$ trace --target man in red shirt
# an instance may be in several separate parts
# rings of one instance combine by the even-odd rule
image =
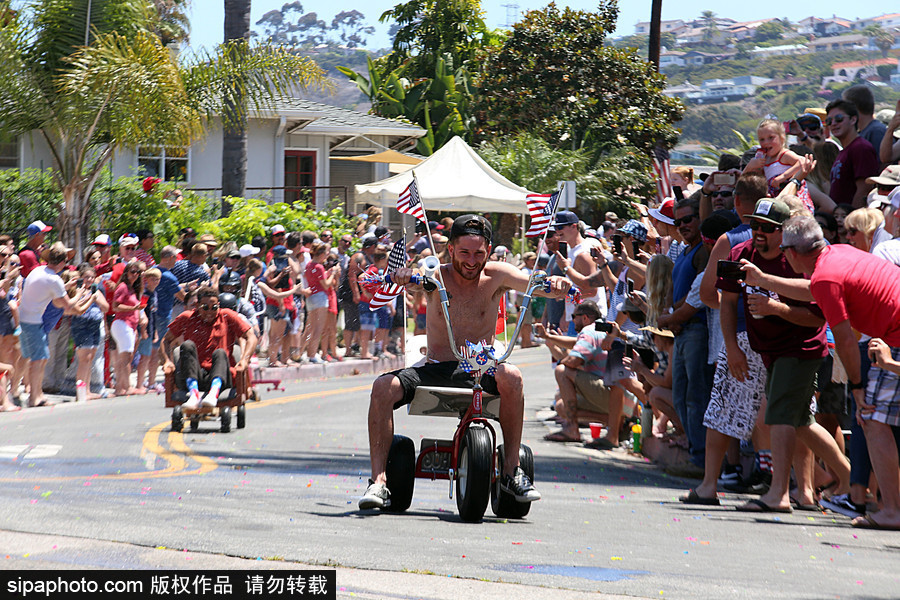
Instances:
[[[174,371],[176,388],[188,392],[188,399],[183,406],[194,409],[200,405],[216,406],[220,389],[232,387],[232,375],[246,370],[257,343],[257,339],[250,326],[234,311],[220,307],[217,291],[210,286],[204,286],[197,291],[198,303],[196,309],[182,313],[171,322],[160,348],[164,364],[164,372],[168,374]],[[180,355],[177,368],[172,359],[172,345],[179,337],[184,340],[180,347]],[[241,360],[235,364],[231,353],[235,343],[239,343],[241,347]],[[201,400],[200,390],[208,392]]]
[[[900,268],[888,261],[846,245],[826,246],[820,228],[813,218],[797,216],[785,223],[782,247],[795,270],[811,274],[810,293],[822,310],[835,338],[835,348],[847,373],[849,385],[857,405],[857,419],[863,427],[873,468],[879,483],[883,504],[882,510],[856,518],[851,523],[856,527],[900,530],[900,467],[896,437],[900,432],[900,376],[891,367],[900,357]],[[868,354],[874,361],[866,382],[862,377],[860,354],[853,329],[871,337]]]
[[[873,185],[866,182],[867,178],[877,176],[880,172],[880,164],[877,152],[867,140],[859,136],[857,131],[858,111],[854,104],[846,100],[835,100],[828,104],[826,110],[828,115],[825,121],[833,136],[839,141],[842,148],[833,165],[830,173],[831,183],[830,196],[835,203],[849,203],[855,208],[866,207],[866,198]]]

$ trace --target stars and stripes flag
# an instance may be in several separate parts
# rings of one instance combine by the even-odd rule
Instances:
[[[662,146],[656,146],[653,151],[653,169],[654,175],[657,185],[657,200],[660,204],[667,198],[672,197],[673,193],[670,177],[670,160],[669,152]]]
[[[418,192],[416,179],[414,177],[413,180],[407,188],[399,194],[397,205],[397,210],[402,213],[410,215],[423,222],[427,222],[423,206]]]
[[[373,311],[386,305],[392,301],[403,291],[403,286],[392,283],[384,283],[375,293],[373,298],[370,302],[370,307]],[[386,275],[390,275],[398,269],[406,266],[406,252],[405,235],[400,240],[395,243],[389,254]]]
[[[528,208],[530,216],[530,225],[525,237],[540,237],[546,232],[551,222],[554,212],[554,210],[559,198],[560,190],[558,190],[552,194],[530,194],[526,196],[526,204]]]

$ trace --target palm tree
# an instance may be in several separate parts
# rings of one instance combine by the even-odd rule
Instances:
[[[888,52],[892,47],[894,43],[894,35],[882,27],[880,23],[876,23],[866,27],[860,32],[871,39],[873,44],[881,51],[883,59],[888,57]]]
[[[224,98],[232,97],[236,86],[246,102],[257,110],[271,108],[276,98],[294,85],[321,85],[325,74],[309,59],[294,56],[271,46],[248,48],[245,41],[224,45],[212,54],[204,52],[180,63],[153,31],[152,5],[140,0],[37,0],[29,9],[0,24],[0,108],[0,132],[17,136],[35,133],[45,142],[51,155],[54,181],[65,200],[56,224],[61,239],[74,248],[83,247],[90,215],[90,199],[95,183],[118,149],[140,145],[185,146],[202,136],[206,122],[220,118],[227,124],[232,116],[224,110]],[[0,13],[9,8],[9,0],[1,0]],[[85,45],[85,32],[89,31],[89,43]]]
[[[230,211],[229,197],[244,197],[246,182],[248,140],[246,131],[247,121],[246,111],[244,107],[242,85],[232,86],[234,93],[225,99],[225,112],[228,116],[228,124],[223,131],[222,168],[222,213],[225,217]],[[224,43],[238,43],[234,48],[241,51],[245,50],[250,37],[250,18],[251,0],[224,0]]]
[[[701,12],[701,17],[704,28],[704,33],[703,38],[706,43],[711,43],[718,32],[718,28],[716,18],[716,13],[709,10]]]

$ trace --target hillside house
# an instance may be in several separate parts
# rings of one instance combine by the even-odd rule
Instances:
[[[844,62],[836,63],[832,65],[833,75],[828,77],[824,77],[821,84],[823,88],[829,83],[834,82],[846,83],[861,80],[866,80],[878,77],[877,67],[882,66],[897,66],[898,62],[898,58],[880,58],[871,60]]]
[[[815,52],[820,52],[840,50],[869,49],[871,39],[861,34],[851,34],[834,37],[824,37],[812,40],[806,44],[810,51]]]
[[[672,51],[661,52],[659,66],[660,72],[668,68],[679,66],[684,66],[685,62],[684,58],[685,52]]]
[[[784,45],[765,47],[756,46],[749,52],[755,57],[767,58],[773,56],[784,56],[791,55],[806,54],[810,52],[809,48],[803,44],[793,44],[789,45]]]

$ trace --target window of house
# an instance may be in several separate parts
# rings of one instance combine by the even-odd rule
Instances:
[[[18,142],[16,137],[5,134],[0,134],[0,169],[14,168],[18,168]]]
[[[143,177],[157,177],[165,181],[185,182],[189,181],[189,166],[190,156],[189,149],[184,147],[148,146],[139,146],[138,151],[138,174]]]

